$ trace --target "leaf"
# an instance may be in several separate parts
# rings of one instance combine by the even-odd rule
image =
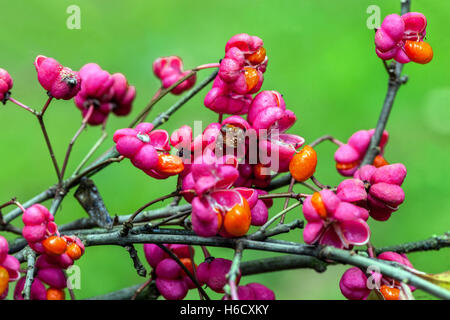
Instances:
[[[416,274],[420,277],[439,286],[448,290],[450,290],[450,271],[447,271],[442,273],[436,274]]]
[[[385,300],[385,299],[379,290],[375,289],[371,291],[367,298],[367,300]]]

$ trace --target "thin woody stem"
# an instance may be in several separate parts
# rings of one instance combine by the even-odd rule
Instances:
[[[210,64],[206,64],[200,65],[192,69],[192,70],[197,71],[206,69],[211,68],[218,68],[220,67],[220,63],[208,63]]]
[[[46,102],[40,113],[41,116],[43,117],[50,104],[51,100],[52,101],[53,98],[50,94],[49,97]]]
[[[244,248],[242,242],[238,241],[236,245],[234,257],[232,261],[232,264],[228,273],[226,277],[228,280],[228,287],[225,288],[225,292],[230,295],[232,300],[239,300],[236,281],[238,276],[240,272],[240,266],[243,252]]]
[[[315,185],[321,189],[331,189],[331,186],[322,184],[320,181],[319,182],[315,176],[313,176],[312,175],[311,180]]]
[[[36,116],[37,116],[38,112],[30,107],[11,97],[9,97],[8,100],[15,104],[31,113]]]
[[[30,300],[31,292],[31,288],[34,278],[35,265],[36,259],[36,255],[34,251],[30,248],[28,248],[27,253],[27,269],[26,278],[23,291],[22,291],[25,300]]]
[[[192,247],[190,245],[188,248],[191,261],[192,262],[193,276],[195,279],[199,279],[197,277],[197,273],[196,266],[194,262],[194,252]],[[198,290],[200,300],[204,300],[205,299],[201,291],[202,290]]]
[[[288,188],[288,193],[291,193],[293,189],[294,183],[295,185],[296,180],[292,177]],[[289,197],[286,197],[283,208],[284,211],[286,209],[289,203]],[[281,216],[280,223],[281,224],[283,224],[285,219],[285,214],[284,212]]]
[[[285,208],[269,220],[261,227],[259,231],[263,232],[273,223],[280,217],[284,218],[283,217],[287,214],[286,213],[297,207],[301,205],[302,203],[303,202],[299,201],[290,206]],[[280,222],[281,226],[284,222]]]
[[[16,200],[17,202],[16,198],[12,198],[12,199],[0,205],[0,213],[2,209],[8,206],[16,204]]]
[[[43,133],[45,141],[51,157],[54,168],[58,178],[58,183],[62,183],[62,179],[57,161],[50,141],[43,118],[44,114],[41,112],[36,114],[36,116],[40,125],[41,130]],[[46,102],[43,108],[43,111],[47,110],[48,107],[53,98],[54,97],[49,97]]]
[[[66,154],[61,171],[60,176],[60,182],[64,178],[64,174],[67,167],[69,158],[74,144],[83,130],[85,129],[88,121],[92,114],[94,110],[94,106],[92,105],[91,105],[82,121],[82,123],[80,127],[75,134],[70,142],[66,152]]]
[[[135,300],[140,293],[153,281],[153,279],[151,276],[149,279],[137,288],[135,292],[131,298],[131,300]]]
[[[25,213],[25,209],[26,210],[23,205],[16,200],[14,200],[14,204],[24,213]]]
[[[123,227],[121,231],[121,236],[126,236],[131,228],[133,227],[133,222],[137,215],[143,211],[143,210],[152,205],[155,203],[171,198],[179,194],[178,190],[167,195],[160,197],[149,202],[144,205],[134,212],[127,221],[123,223]]]
[[[145,120],[155,104],[160,97],[161,93],[164,88],[162,87],[160,87],[156,92],[152,98],[149,104],[145,113],[144,112],[141,118],[141,122]]]
[[[308,194],[291,192],[287,192],[285,193],[281,193],[263,194],[258,196],[259,199],[264,199],[283,198],[296,199],[298,200],[302,198],[305,198],[310,195]]]
[[[319,144],[325,141],[329,141],[339,146],[343,145],[344,143],[336,139],[330,135],[326,135],[321,137],[320,137],[315,140],[308,145],[312,147],[314,147],[313,148]]]
[[[77,167],[72,175],[72,177],[77,175],[90,158],[97,150],[105,140],[107,136],[107,131],[106,133],[105,127],[106,121],[102,126],[102,134],[101,136],[89,151]]]

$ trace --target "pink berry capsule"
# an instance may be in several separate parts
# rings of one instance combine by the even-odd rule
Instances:
[[[0,68],[0,101],[4,103],[6,102],[6,100],[9,96],[9,92],[11,89],[13,85],[13,81],[11,77],[8,72],[4,69]]]
[[[68,100],[74,97],[79,91],[81,87],[81,79],[79,73],[61,65],[59,62],[52,58],[40,55],[36,57],[34,64],[38,75],[38,80],[44,89],[48,91],[51,96],[57,99],[61,99]]]

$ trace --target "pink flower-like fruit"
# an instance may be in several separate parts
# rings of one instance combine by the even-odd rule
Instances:
[[[57,99],[69,100],[75,96],[81,89],[81,79],[79,73],[61,65],[59,62],[52,58],[40,55],[35,58],[34,64],[37,72],[39,82],[46,91],[53,97]]]

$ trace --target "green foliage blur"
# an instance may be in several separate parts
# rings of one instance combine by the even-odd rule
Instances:
[[[34,108],[40,109],[48,98],[38,82],[33,62],[38,54],[54,57],[64,65],[77,70],[87,62],[96,62],[107,71],[124,73],[137,92],[132,114],[126,118],[111,116],[107,128],[109,136],[96,156],[111,147],[113,131],[128,125],[132,118],[145,106],[160,85],[152,73],[151,64],[158,56],[181,55],[187,68],[217,61],[223,57],[225,42],[235,33],[247,33],[262,37],[270,59],[262,90],[279,90],[283,95],[288,107],[296,112],[298,120],[290,132],[298,134],[310,141],[326,133],[344,141],[355,131],[375,127],[387,88],[387,75],[382,63],[374,51],[374,31],[366,27],[368,5],[380,6],[382,20],[387,14],[400,12],[400,0],[301,0],[262,1],[258,0],[199,1],[167,0],[163,1],[147,0],[48,0],[2,1],[0,9],[0,67],[9,71],[14,80],[13,97]],[[422,11],[428,19],[427,40],[433,47],[435,56],[429,65],[407,64],[403,70],[409,77],[408,83],[400,89],[388,125],[390,136],[385,155],[389,162],[403,162],[409,171],[404,186],[407,200],[388,222],[369,221],[374,246],[384,246],[419,240],[448,231],[450,223],[450,171],[449,167],[450,145],[450,43],[448,39],[450,2],[439,0],[412,0],[412,11]],[[37,121],[32,115],[10,103],[0,106],[1,148],[0,203],[14,196],[23,202],[55,183],[56,177]],[[130,214],[144,203],[172,191],[176,182],[174,178],[163,181],[152,179],[125,160],[98,173],[94,179],[111,214]],[[136,273],[127,252],[121,247],[88,247],[86,253],[77,263],[81,269],[81,290],[75,290],[76,298],[85,298],[144,282]],[[311,270],[287,271],[244,277],[240,283],[259,282],[274,290],[278,299],[343,299],[338,286],[339,279],[348,266],[330,266],[325,273],[319,274]],[[57,101],[52,103],[44,118],[58,159],[61,165],[68,143],[80,124],[82,116],[72,101]],[[215,121],[218,116],[202,105],[206,89],[177,112],[163,128],[170,132],[183,124],[192,125],[194,120]],[[438,273],[450,269],[449,250],[437,252],[414,253],[408,256],[415,267],[429,273]],[[336,146],[325,142],[317,148],[319,159],[316,177],[327,184],[337,185],[343,178],[336,173],[333,157]],[[89,127],[75,144],[67,174],[71,173],[101,134],[100,127]],[[65,199],[55,220],[61,224],[86,216],[78,202],[73,198],[74,189]],[[81,30],[71,30],[66,27],[68,5],[78,5],[81,10]],[[177,100],[176,96],[170,95],[162,100],[150,113],[150,120]],[[244,260],[275,256],[266,252],[244,251]],[[212,255],[232,259],[233,250],[212,248]],[[277,238],[302,242],[301,229]],[[288,221],[302,217],[301,209],[288,213]],[[276,200],[270,214],[278,213],[284,200]],[[201,249],[196,247],[196,263],[202,263]],[[429,299],[427,294],[416,290],[416,299]],[[192,289],[187,298],[198,299],[198,293]],[[207,76],[210,70],[199,73],[199,81]],[[142,251],[142,245],[136,245],[147,268]],[[294,191],[307,191],[298,185]],[[18,218],[14,225],[23,226]],[[214,298],[222,298],[216,294],[210,294]]]

